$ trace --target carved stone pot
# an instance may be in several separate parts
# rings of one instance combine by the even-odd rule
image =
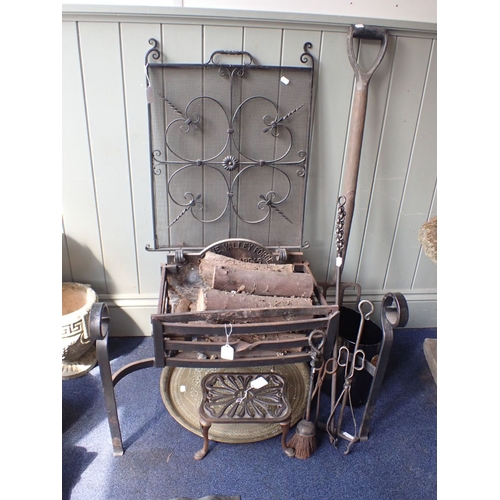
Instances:
[[[97,364],[95,341],[90,339],[89,321],[91,307],[99,299],[91,286],[78,283],[62,283],[62,379],[66,380],[82,376],[89,372]]]

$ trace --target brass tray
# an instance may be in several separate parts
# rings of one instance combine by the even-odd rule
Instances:
[[[198,410],[202,400],[201,381],[206,374],[214,372],[245,372],[254,373],[269,372],[272,367],[266,366],[247,368],[199,368],[167,367],[163,369],[160,380],[160,390],[163,401],[168,411],[178,423],[196,435],[202,436]],[[209,433],[209,440],[225,443],[249,443],[265,440],[281,434],[283,428],[278,424],[240,424],[212,424]],[[292,427],[302,418],[306,409],[309,378],[309,365],[305,363],[275,365],[271,370],[285,377],[287,384],[287,394],[292,410]]]

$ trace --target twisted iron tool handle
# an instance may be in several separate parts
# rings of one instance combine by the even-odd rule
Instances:
[[[343,252],[345,243],[344,238],[344,229],[346,214],[345,205],[346,199],[344,196],[340,196],[338,200],[337,218],[335,231],[336,235],[336,248],[337,252],[336,259],[336,305],[340,306],[342,301],[340,297],[341,293],[340,289],[341,273],[343,266]]]

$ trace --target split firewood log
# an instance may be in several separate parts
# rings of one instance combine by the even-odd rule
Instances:
[[[312,296],[314,288],[314,281],[312,275],[304,273],[294,273],[294,264],[271,264],[246,262],[211,252],[207,252],[199,265],[199,274],[206,286],[225,291],[242,291],[251,294],[271,296],[302,297],[308,298]]]
[[[210,288],[201,288],[199,292],[196,310],[200,311],[251,308],[269,308],[278,307],[282,308],[289,307],[308,307],[312,305],[312,300],[309,298],[253,295],[245,293],[237,293],[218,290]]]
[[[217,266],[229,269],[236,268],[236,269],[259,270],[263,271],[293,273],[294,269],[294,264],[270,264],[246,262],[212,252],[207,252],[200,261],[199,268],[199,274],[203,281],[210,287],[213,279],[214,268]]]
[[[185,297],[181,297],[175,304],[174,308],[174,312],[177,313],[186,312],[190,311],[191,305],[192,305],[190,301],[186,298]]]
[[[270,272],[267,270],[240,269],[235,267],[215,266],[211,282],[206,283],[211,287],[218,290],[228,291],[243,292],[256,295],[311,298],[314,290],[314,283],[312,275],[304,273],[274,272]]]

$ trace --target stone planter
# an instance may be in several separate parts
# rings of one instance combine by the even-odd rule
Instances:
[[[92,305],[99,299],[91,286],[78,283],[62,283],[62,380],[70,379],[82,376],[89,372],[96,365],[97,361],[95,342],[90,339],[89,322],[89,316]]]

